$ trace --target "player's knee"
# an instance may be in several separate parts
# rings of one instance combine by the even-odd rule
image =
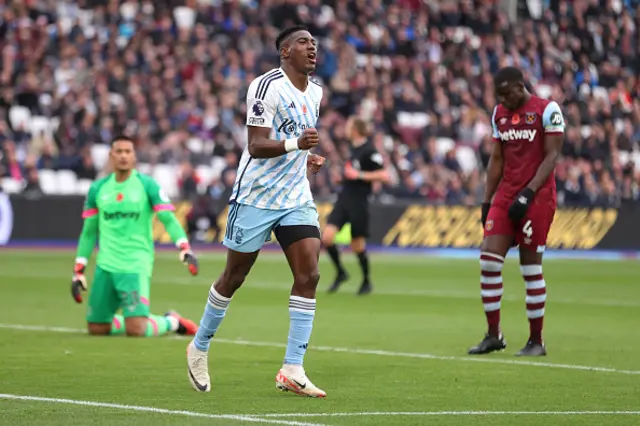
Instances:
[[[146,333],[141,330],[137,329],[131,330],[127,329],[126,332],[126,336],[131,337],[144,337]]]
[[[366,250],[366,241],[363,237],[352,238],[351,247],[352,251],[356,253],[360,253]]]
[[[315,268],[309,271],[301,272],[294,274],[294,286],[298,287],[307,288],[311,288],[315,289],[319,282],[320,278],[320,274],[319,269]]]
[[[111,324],[103,324],[89,323],[87,324],[88,334],[91,335],[106,335],[110,334],[111,326]]]
[[[531,277],[542,276],[543,274],[542,264],[521,264],[520,268],[522,276],[526,278]]]
[[[481,270],[489,272],[501,272],[504,264],[504,257],[493,253],[487,252],[482,252],[480,258],[480,264]]]
[[[218,281],[217,286],[220,286],[227,291],[232,293],[231,294],[241,286],[245,280],[248,274],[249,270],[242,265],[232,267],[225,269],[221,277]]]
[[[147,325],[148,319],[145,317],[133,317],[125,319],[125,332],[127,336],[132,337],[142,337],[146,335],[148,324]]]

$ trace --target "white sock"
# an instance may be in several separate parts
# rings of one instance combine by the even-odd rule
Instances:
[[[170,326],[170,330],[173,332],[175,332],[178,330],[179,326],[179,322],[177,318],[176,318],[172,315],[168,315],[165,317],[169,322]]]

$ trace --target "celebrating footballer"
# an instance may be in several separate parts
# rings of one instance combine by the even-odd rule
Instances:
[[[308,151],[320,143],[316,128],[323,91],[321,86],[308,76],[315,70],[317,51],[316,39],[303,27],[295,26],[286,29],[279,34],[275,44],[280,56],[281,66],[255,79],[250,85],[247,95],[247,119],[248,145],[243,152],[231,198],[224,244],[227,248],[227,262],[224,270],[211,287],[197,334],[187,349],[188,378],[193,388],[201,393],[210,391],[211,383],[207,365],[210,343],[221,323],[234,294],[241,286],[256,260],[263,245],[274,233],[289,263],[293,277],[293,284],[289,299],[290,328],[283,365],[276,375],[276,389],[310,397],[323,398],[327,394],[311,382],[304,371],[303,362],[312,331],[316,307],[315,293],[319,278],[318,261],[320,250],[320,236],[318,216],[307,177],[307,171],[318,172],[324,163],[324,158]]]

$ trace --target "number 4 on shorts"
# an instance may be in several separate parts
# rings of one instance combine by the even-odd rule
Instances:
[[[522,232],[529,238],[532,236],[533,232],[533,230],[531,224],[531,220],[527,220],[522,229]]]

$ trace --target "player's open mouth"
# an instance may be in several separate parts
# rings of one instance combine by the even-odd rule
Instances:
[[[307,57],[308,57],[309,61],[314,64],[316,63],[316,53],[314,52],[310,53],[309,53]]]

